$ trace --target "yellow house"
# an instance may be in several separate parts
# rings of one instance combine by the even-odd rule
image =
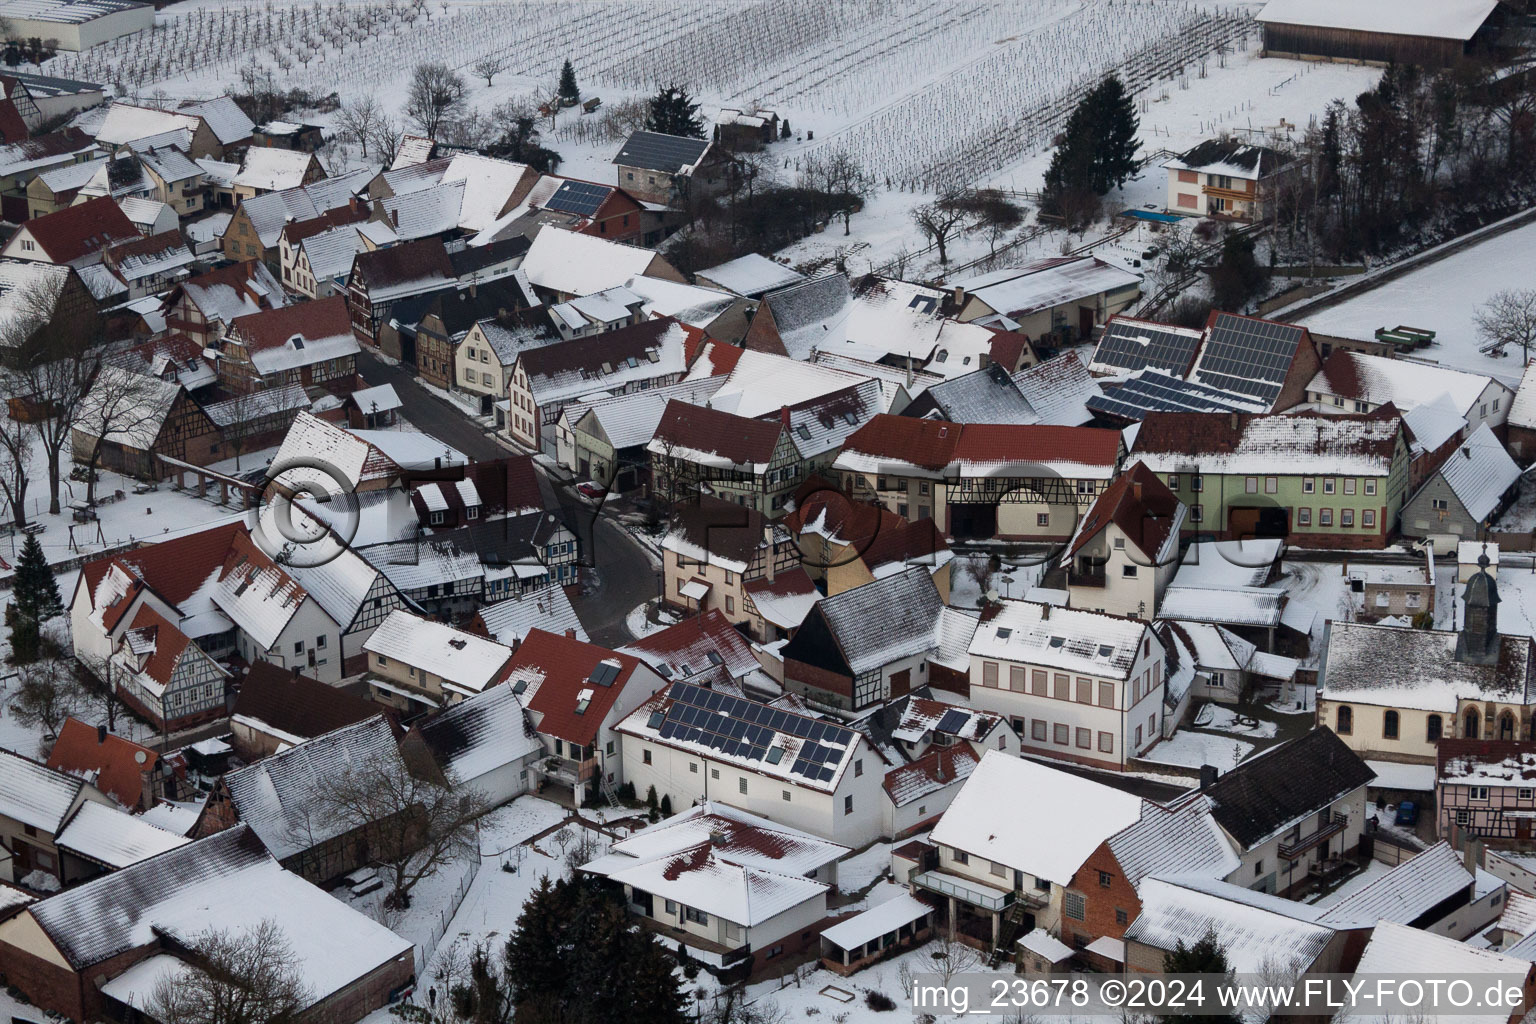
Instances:
[[[1497,584],[1484,567],[1467,581],[1463,595],[1464,623],[1460,631],[1412,629],[1332,621],[1325,634],[1316,713],[1318,722],[1332,727],[1342,740],[1363,757],[1392,761],[1434,764],[1438,741],[1445,736],[1469,739],[1530,739],[1536,736],[1536,642],[1531,637],[1500,634],[1497,629]]]

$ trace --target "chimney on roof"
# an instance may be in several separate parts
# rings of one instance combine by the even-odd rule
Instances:
[[[564,631],[565,638],[576,639],[576,630],[571,626]]]
[[[1042,602],[1041,613],[1041,621],[1045,621],[1049,619],[1050,612],[1052,607],[1049,601]]]
[[[1207,764],[1203,764],[1200,768],[1200,788],[1202,791],[1208,788],[1216,782],[1219,777],[1219,770],[1214,766]]]
[[[722,844],[725,839],[725,834],[723,830],[717,826],[712,826],[708,833],[709,841],[713,844]]]
[[[1464,840],[1463,853],[1464,868],[1470,873],[1475,874],[1479,866],[1481,850],[1481,843],[1469,837]]]
[[[781,406],[780,421],[783,427],[787,429],[790,425],[790,413],[787,406]]]
[[[107,736],[107,726],[104,724],[98,724],[97,731],[97,738],[98,744],[104,744]]]
[[[946,770],[941,756],[936,758],[935,776],[937,780],[942,782],[946,780]]]
[[[1141,502],[1143,495],[1143,486],[1140,480],[1132,481],[1132,491],[1133,499],[1137,502]]]
[[[470,298],[475,298],[477,293],[477,287],[476,278],[471,277],[468,289],[468,294]]]
[[[1239,415],[1237,411],[1232,411],[1230,414],[1230,423],[1232,430],[1236,431],[1239,427]]]
[[[399,227],[399,222],[398,209],[390,211],[390,219],[392,227],[397,228]]]

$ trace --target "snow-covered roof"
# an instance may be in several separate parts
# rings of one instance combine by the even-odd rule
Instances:
[[[83,884],[29,906],[28,912],[73,966],[82,971],[129,950],[155,946],[165,934],[189,945],[212,928],[239,933],[273,920],[292,951],[300,980],[312,1001],[321,1001],[363,979],[390,961],[410,955],[413,944],[281,867],[248,827],[240,825]],[[154,991],[153,979],[142,979],[116,992],[142,1009],[149,1007]],[[121,984],[131,976],[126,972],[114,979]]]
[[[1217,623],[1230,626],[1275,626],[1282,620],[1285,595],[1284,591],[1255,588],[1210,588],[1169,585],[1157,610],[1160,618],[1193,622]]]
[[[533,590],[513,598],[481,606],[477,613],[492,637],[502,644],[514,646],[527,636],[530,630],[536,627],[563,634],[568,630],[573,630],[577,639],[584,641],[589,639],[562,586],[552,585]]]
[[[1225,954],[1230,969],[1241,974],[1256,974],[1266,970],[1283,971],[1285,976],[1297,976],[1311,967],[1334,937],[1334,930],[1307,918],[1311,907],[1251,892],[1235,885],[1217,882],[1197,885],[1183,876],[1145,879],[1139,891],[1141,910],[1125,933],[1125,940],[1169,951],[1213,930]],[[1384,973],[1396,968],[1378,968]]]
[[[665,746],[701,753],[712,759],[791,784],[827,793],[835,792],[846,769],[867,749],[862,735],[849,728],[788,710],[780,712],[749,698],[728,697],[686,682],[675,682],[646,701],[620,723],[617,730]],[[725,733],[739,728],[743,737],[750,726],[756,738],[746,742],[728,741]],[[684,715],[695,720],[693,725],[683,724]]]
[[[562,419],[575,426],[589,411],[612,446],[618,450],[644,445],[652,438],[669,402],[675,400],[700,405],[705,404],[724,384],[725,378],[717,376],[683,381],[661,387],[566,404],[562,411]]]
[[[1434,765],[1372,760],[1367,760],[1366,765],[1377,775],[1372,788],[1425,792],[1433,792],[1436,780],[1436,770]]]
[[[1447,457],[1437,472],[1459,500],[1468,516],[1476,523],[1484,523],[1497,508],[1502,495],[1521,478],[1519,468],[1485,421]]]
[[[350,830],[353,825],[340,816],[328,812],[319,787],[350,772],[365,772],[393,764],[402,765],[389,720],[380,715],[308,740],[226,775],[225,781],[241,821],[248,823],[274,857],[285,858],[313,848]]]
[[[86,783],[81,779],[52,769],[8,750],[0,749],[0,815],[47,833],[56,833]]]
[[[751,298],[756,298],[772,291],[805,281],[804,276],[787,266],[760,254],[752,253],[697,272],[696,277],[707,281],[736,294]]]
[[[1112,293],[1140,287],[1142,277],[1090,256],[1045,259],[1020,267],[994,271],[951,282],[951,286],[963,289],[967,296],[976,298],[995,311],[1011,317],[1019,317],[1102,293]]]
[[[1499,976],[1500,984],[1522,988],[1532,968],[1530,961],[1392,921],[1382,921],[1375,927],[1355,969],[1357,976],[1382,975],[1431,977],[1436,978],[1462,975]],[[1510,1011],[1494,1009],[1483,1013],[1457,1012],[1457,1024],[1507,1024]],[[1379,1012],[1351,1012],[1346,1009],[1334,1017],[1335,1021],[1357,1024],[1381,1018]]]
[[[178,107],[179,112],[200,116],[212,131],[220,143],[225,146],[248,139],[255,129],[254,123],[229,95],[220,95],[204,100],[183,100]]]
[[[564,402],[637,382],[681,374],[686,368],[686,342],[699,332],[670,319],[654,319],[599,335],[523,350],[518,359],[528,378],[528,385],[539,405],[557,407]]]
[[[1536,429],[1536,360],[1525,368],[1514,399],[1510,406],[1507,423],[1512,426]]]
[[[1251,538],[1231,541],[1200,541],[1192,544],[1186,549],[1174,582],[1178,586],[1190,588],[1229,589],[1262,587],[1267,581],[1273,566],[1283,550],[1284,542],[1277,538]]]
[[[400,408],[403,404],[393,386],[388,383],[353,391],[350,399],[365,413],[382,412]]]
[[[1508,402],[1508,388],[1491,377],[1448,367],[1395,358],[1341,350],[1333,352],[1307,386],[1309,392],[1367,401],[1373,405],[1393,403],[1401,413],[1446,395],[1462,417],[1475,417],[1480,399],[1491,384],[1496,386]]]
[[[824,599],[816,605],[854,675],[880,668],[907,657],[933,650],[937,644],[937,632],[943,604],[927,567],[914,566]]]
[[[903,807],[946,788],[963,784],[974,771],[980,760],[970,745],[963,743],[948,747],[936,746],[909,763],[892,768],[885,775],[882,785],[891,803],[897,807]]]
[[[610,873],[611,880],[663,899],[680,903],[741,926],[753,927],[824,895],[831,886],[823,882],[736,863],[715,852],[708,841],[670,856],[636,863]]]
[[[1269,0],[1257,18],[1260,22],[1352,31],[1462,40],[1470,40],[1497,6],[1496,0],[1356,0],[1343,4],[1329,0]]]
[[[137,141],[178,129],[197,129],[199,116],[191,112],[182,113],[167,111],[117,101],[110,104],[104,119],[95,136],[98,142],[116,146]]]
[[[1399,708],[1455,714],[1460,699],[1526,704],[1536,702],[1536,692],[1527,669],[1533,658],[1531,637],[1499,635],[1498,658],[1493,664],[1478,664],[1456,658],[1460,633],[1446,630],[1408,630],[1335,620],[1330,622],[1319,679],[1319,697],[1341,702],[1379,704]]]
[[[822,931],[822,937],[842,949],[857,950],[867,943],[921,919],[934,911],[933,907],[905,891],[885,902],[843,919]]]
[[[364,644],[364,650],[409,665],[419,666],[444,680],[462,688],[479,692],[489,685],[512,656],[512,649],[498,642],[474,635],[397,608],[374,630]]]
[[[481,231],[501,214],[516,192],[525,175],[532,173],[528,165],[470,153],[453,154],[441,178],[444,183],[463,182],[462,197],[457,214],[457,226],[470,231]]]
[[[1139,819],[1144,810],[1142,799],[1084,777],[995,750],[988,751],[932,832],[930,841],[999,863],[1064,886],[1098,845]],[[1030,815],[1009,814],[1004,811],[1022,793],[1032,794]],[[1041,820],[1053,822],[1049,830],[1038,827]]]
[[[271,464],[281,471],[290,466],[307,466],[316,461],[338,472],[345,484],[354,489],[364,481],[394,476],[400,472],[400,467],[355,433],[302,411],[293,421]]]
[[[1369,414],[1214,415],[1197,413],[1153,413],[1146,415],[1136,436],[1132,455],[1159,473],[1199,472],[1207,476],[1228,475],[1276,476],[1281,475],[1386,476],[1391,473],[1400,423],[1396,416]]]
[[[999,612],[978,626],[968,651],[973,657],[992,658],[1091,674],[1103,678],[1128,678],[1149,628],[1143,620],[1018,600],[1002,601]]]
[[[1411,925],[1430,910],[1460,893],[1470,892],[1474,884],[1474,877],[1463,864],[1461,856],[1447,842],[1442,841],[1404,861],[1329,907],[1318,919],[1320,923],[1339,928],[1372,927],[1382,920]]]
[[[145,821],[141,818],[97,802],[89,801],[82,804],[56,839],[56,843],[60,848],[115,869],[126,867],[145,859],[186,844],[189,840]]]
[[[1138,887],[1144,879],[1156,873],[1174,872],[1213,878],[1225,878],[1238,868],[1241,859],[1212,815],[1209,798],[1197,794],[1171,806],[1147,805],[1140,819],[1109,838],[1108,843],[1128,882]]]
[[[232,180],[231,185],[266,191],[274,191],[301,186],[314,158],[308,151],[252,146],[246,151],[241,168]]]
[[[797,629],[810,611],[823,597],[803,569],[776,572],[774,579],[758,578],[744,583],[745,593],[762,618],[785,630]]]
[[[129,448],[147,451],[153,447],[176,400],[182,391],[182,384],[137,373],[111,365],[105,365],[80,403],[74,426],[85,435],[94,437],[104,424],[107,428],[107,439]]]
[[[1050,963],[1058,963],[1071,958],[1074,954],[1073,949],[1043,929],[1038,927],[1016,941],[1019,946],[1042,957]]]
[[[792,875],[807,875],[845,856],[851,849],[781,823],[773,822],[722,802],[706,801],[617,841],[611,846],[609,854],[582,867],[590,873],[609,874],[640,862],[668,858],[707,842],[716,856],[736,864]]]
[[[305,238],[300,243],[300,248],[307,260],[313,276],[320,281],[341,279],[349,274],[356,254],[370,249],[360,225],[352,224],[333,228]],[[392,236],[393,230],[382,224],[377,224],[372,227],[388,230]]]
[[[547,225],[539,231],[523,261],[522,268],[534,286],[562,294],[587,295],[624,284],[630,278],[644,274],[658,255],[653,251]]]
[[[469,785],[488,772],[539,753],[542,749],[541,741],[528,720],[525,708],[508,683],[491,687],[450,706],[418,727],[421,736],[441,767],[455,782]]]

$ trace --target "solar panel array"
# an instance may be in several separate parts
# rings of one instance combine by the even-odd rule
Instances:
[[[638,131],[631,135],[611,163],[676,173],[686,166],[696,163],[703,155],[708,145],[707,141],[644,131]]]
[[[603,202],[611,191],[609,187],[586,182],[574,181],[565,181],[550,197],[544,204],[546,209],[586,217],[594,216]]]
[[[970,716],[966,713],[957,709],[948,709],[941,717],[936,726],[936,731],[944,733],[956,734],[969,723]]]
[[[1253,396],[1270,405],[1277,399],[1303,335],[1303,328],[1294,325],[1251,319],[1224,313],[1218,315],[1208,334],[1196,373],[1200,381],[1211,386]]]
[[[1151,366],[1181,376],[1188,370],[1200,342],[1200,335],[1142,321],[1114,318],[1109,323],[1090,362],[1132,372]]]
[[[1200,412],[1259,411],[1253,402],[1238,395],[1229,395],[1210,387],[1161,374],[1131,378],[1121,383],[1105,386],[1103,393],[1089,398],[1085,406],[1092,412],[1131,421],[1139,421],[1151,412]]]
[[[782,744],[775,742],[781,734],[804,740],[789,772],[813,782],[830,782],[854,738],[852,729],[775,709],[760,703],[677,681],[668,692],[671,702],[665,712],[652,713],[648,724],[659,731],[660,738],[704,744],[728,755],[776,764],[782,758]]]

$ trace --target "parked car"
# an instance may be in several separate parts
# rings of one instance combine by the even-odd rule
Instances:
[[[589,498],[600,501],[607,494],[607,489],[597,483],[590,481],[586,481],[577,485],[577,491],[582,495]]]
[[[1414,801],[1402,801],[1397,804],[1395,819],[1395,824],[1402,826],[1415,826],[1418,818],[1418,807]]]

